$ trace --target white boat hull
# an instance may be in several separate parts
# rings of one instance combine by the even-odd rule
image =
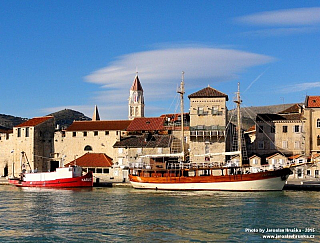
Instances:
[[[276,178],[271,178],[256,180],[247,181],[225,182],[219,182],[197,183],[151,183],[137,182],[131,181],[132,186],[137,189],[144,189],[167,190],[203,190],[226,191],[278,191],[282,190],[285,184],[286,180],[282,180],[281,177],[274,177]]]

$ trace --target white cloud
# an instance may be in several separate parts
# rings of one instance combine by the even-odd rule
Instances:
[[[320,28],[312,27],[290,27],[288,28],[279,28],[267,29],[263,29],[251,31],[244,32],[240,35],[245,36],[250,36],[254,37],[256,36],[261,37],[280,36],[286,36],[295,34],[308,33],[313,33],[320,30],[318,29]]]
[[[291,9],[272,11],[258,13],[250,15],[237,18],[236,20],[240,22],[256,25],[261,25],[294,26],[302,26],[320,24],[320,7],[313,7],[311,8],[303,8]]]
[[[111,95],[109,98],[113,96],[115,92],[122,95],[127,95],[121,100],[127,100],[130,88],[134,78],[136,69],[138,66],[139,73],[139,77],[148,100],[160,99],[170,91],[175,90],[181,79],[181,72],[185,70],[185,79],[186,85],[197,87],[208,86],[208,79],[212,83],[235,79],[240,73],[244,72],[247,68],[272,62],[274,58],[268,56],[230,49],[226,49],[198,47],[189,47],[187,48],[175,48],[155,50],[129,54],[120,57],[115,61],[106,67],[96,71],[85,77],[86,81],[98,84],[107,90],[100,94],[110,101],[106,95]],[[117,94],[117,99],[121,97]]]
[[[314,82],[310,83],[302,83],[290,85],[283,87],[280,91],[283,93],[291,93],[304,91],[320,87],[320,82]]]

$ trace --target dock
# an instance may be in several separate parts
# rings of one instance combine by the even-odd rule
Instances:
[[[283,190],[295,190],[312,191],[320,191],[320,180],[314,180],[316,179],[311,180],[305,179],[290,179],[292,180],[288,180],[285,185]]]

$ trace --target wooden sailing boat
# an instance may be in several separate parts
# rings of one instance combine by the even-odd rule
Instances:
[[[237,124],[238,136],[238,151],[230,152],[224,152],[225,155],[238,154],[240,158],[239,163],[222,162],[218,164],[206,163],[207,162],[194,164],[190,163],[185,163],[183,120],[183,109],[184,79],[182,73],[182,79],[178,93],[181,95],[181,132],[182,154],[165,155],[167,156],[178,157],[182,158],[180,162],[171,164],[167,163],[161,168],[148,165],[144,165],[139,168],[130,168],[129,180],[134,188],[141,189],[172,190],[210,190],[233,191],[273,191],[282,190],[287,179],[291,172],[290,168],[275,168],[271,170],[264,170],[261,168],[251,168],[242,164],[240,107],[241,102],[240,95],[240,89],[238,84],[237,100],[236,98],[238,120]]]

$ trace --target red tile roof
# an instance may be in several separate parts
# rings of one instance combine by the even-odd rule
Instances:
[[[36,126],[50,119],[52,119],[55,117],[51,116],[47,116],[43,117],[39,117],[33,118],[27,121],[22,123],[22,124],[15,126],[16,127],[29,127]]]
[[[285,157],[285,156],[279,153],[276,153],[272,155],[266,158],[266,159],[270,159],[279,155]]]
[[[287,109],[280,112],[278,113],[281,114],[296,113],[300,113],[300,112],[302,108],[300,104],[294,104],[294,105],[288,108]]]
[[[75,121],[65,130],[70,131],[92,131],[97,130],[95,131],[110,130],[116,130],[121,131],[125,130],[129,126],[132,121],[126,120],[119,120],[115,121]]]
[[[303,155],[296,154],[298,155],[293,155],[288,158],[293,160],[294,159],[296,159],[303,156]]]
[[[189,95],[188,98],[203,98],[220,97],[225,97],[228,102],[228,95],[225,94],[215,89],[210,87],[207,87],[203,89],[194,93]]]
[[[71,166],[73,165],[77,165],[79,166],[88,168],[89,167],[110,167],[113,165],[112,160],[110,157],[103,153],[87,153],[78,158],[65,165],[65,167]]]
[[[307,96],[306,98],[306,102],[305,102],[306,107],[315,108],[320,108],[320,96]]]
[[[256,128],[254,124],[253,126],[252,126],[249,128],[248,129],[246,132],[248,133],[251,132],[255,132],[256,130]]]
[[[135,118],[128,127],[127,130],[128,131],[160,131],[165,130],[164,125],[165,119],[164,117],[148,118],[142,117],[144,118]]]
[[[312,157],[313,158],[318,158],[320,155],[318,152],[317,154],[313,154]]]

